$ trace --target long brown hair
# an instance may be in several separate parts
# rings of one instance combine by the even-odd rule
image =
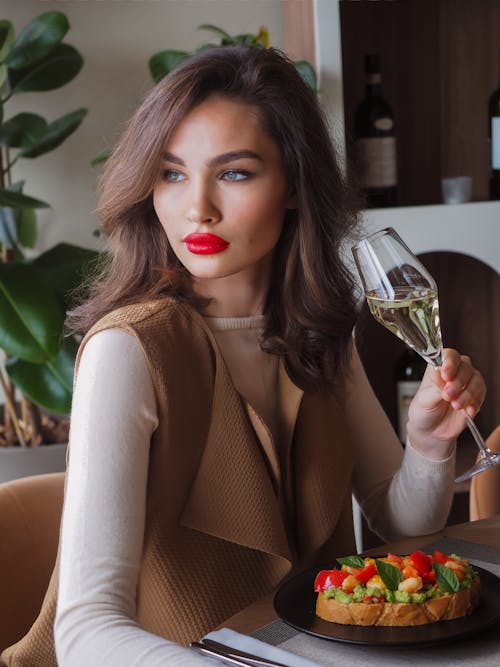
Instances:
[[[326,122],[315,93],[302,79],[285,55],[274,49],[238,47],[225,47],[207,50],[182,64],[152,89],[134,115],[106,166],[101,183],[99,214],[103,228],[110,240],[107,264],[92,286],[89,299],[72,314],[69,325],[84,331],[113,308],[166,295],[200,306],[192,291],[189,276],[174,254],[153,208],[152,193],[160,168],[160,158],[165,145],[190,110],[215,92],[258,108],[263,129],[274,139],[280,150],[287,182],[297,195],[298,209],[287,211],[282,235],[276,248],[269,292],[265,308],[267,322],[263,346],[267,351],[284,356],[289,372],[296,383],[308,390],[332,389],[346,367],[355,312],[355,291],[352,277],[342,258],[343,246],[355,233],[357,219],[352,195],[340,172]]]

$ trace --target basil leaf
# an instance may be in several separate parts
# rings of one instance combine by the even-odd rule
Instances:
[[[451,569],[444,565],[436,562],[433,563],[433,568],[436,574],[436,583],[443,592],[448,593],[454,593],[459,591],[460,586],[460,582],[457,576]]]
[[[359,556],[346,556],[348,557],[337,558],[336,561],[342,565],[345,565],[349,567],[359,568],[363,568],[365,566],[365,562],[363,558]]]
[[[395,591],[398,590],[399,583],[403,580],[403,576],[401,571],[395,566],[380,560],[375,559],[375,563],[377,568],[378,573],[380,576],[387,589]]]

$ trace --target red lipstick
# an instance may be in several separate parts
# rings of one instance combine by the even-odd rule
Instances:
[[[202,233],[192,233],[183,239],[187,248],[191,253],[205,255],[213,254],[221,252],[229,246],[228,242],[214,234]]]

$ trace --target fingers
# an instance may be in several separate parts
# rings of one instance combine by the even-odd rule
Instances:
[[[443,353],[443,365],[441,369],[441,379],[444,384],[442,388],[442,396],[456,410],[465,409],[472,418],[479,410],[485,397],[486,387],[484,380],[478,370],[474,368],[469,357],[464,355],[460,355],[456,350],[446,349]]]

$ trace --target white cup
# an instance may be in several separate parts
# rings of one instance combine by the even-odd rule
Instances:
[[[443,178],[442,181],[442,196],[444,204],[458,204],[468,202],[471,200],[472,188],[472,178],[469,176],[459,176],[461,177]]]

